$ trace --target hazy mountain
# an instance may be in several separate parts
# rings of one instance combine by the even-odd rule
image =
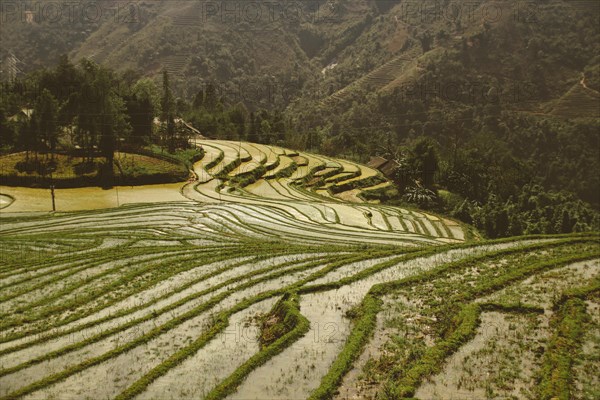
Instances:
[[[534,232],[551,232],[562,213],[558,207],[544,216],[528,214],[534,228],[521,229],[517,222],[534,208],[526,199],[539,192],[546,198],[541,202],[567,204],[572,196],[600,208],[598,168],[598,123],[600,116],[600,2],[590,1],[413,1],[359,0],[253,2],[249,1],[140,1],[131,3],[105,0],[59,6],[49,2],[2,2],[2,34],[3,75],[53,67],[60,54],[68,54],[75,63],[87,58],[119,72],[117,94],[129,102],[129,119],[139,119],[131,93],[139,77],[151,77],[162,87],[161,71],[168,70],[177,113],[209,137],[279,145],[367,162],[375,155],[399,162],[397,199],[420,182],[435,190],[442,188],[458,196],[435,206],[464,220],[490,229],[489,236]],[[504,226],[492,229],[486,219],[504,211],[512,217],[514,229]],[[13,113],[24,105],[30,107],[36,102],[25,93],[25,98],[9,97],[3,107]],[[66,79],[72,69],[66,63],[44,79]],[[44,73],[25,78],[38,83]],[[21,92],[18,84],[9,90]]]
[[[285,104],[306,85],[311,98],[323,98],[333,94],[333,100],[345,99],[354,89],[387,90],[412,82],[423,74],[425,64],[451,63],[485,79],[492,77],[504,88],[509,81],[544,80],[555,98],[568,92],[577,82],[584,69],[591,71],[598,66],[598,4],[594,2],[542,1],[538,2],[482,1],[476,4],[457,1],[424,1],[362,0],[251,2],[229,1],[216,2],[159,0],[130,3],[108,0],[99,0],[72,6],[43,4],[25,1],[4,5],[1,31],[3,53],[12,52],[21,62],[19,69],[26,71],[54,63],[61,53],[67,53],[75,60],[85,57],[122,71],[130,69],[139,74],[155,76],[165,67],[176,76],[175,85],[180,95],[190,98],[209,80],[217,81],[226,97],[242,100],[258,99],[261,105]],[[588,79],[591,88],[599,88],[597,75]]]

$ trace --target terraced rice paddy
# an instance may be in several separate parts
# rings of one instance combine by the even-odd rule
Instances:
[[[597,235],[537,236],[484,241],[472,236],[457,222],[429,213],[366,203],[353,203],[317,192],[326,179],[345,172],[333,186],[355,191],[374,186],[374,173],[359,165],[260,145],[205,141],[208,156],[194,167],[198,179],[172,190],[180,200],[147,197],[138,204],[69,213],[30,215],[10,211],[19,204],[19,189],[2,189],[14,199],[1,213],[0,238],[0,398],[5,399],[132,399],[229,399],[422,398],[589,398],[597,393],[598,308],[600,288],[600,239]],[[41,211],[25,201],[21,200],[19,211]],[[269,342],[261,340],[266,332],[278,332]]]
[[[551,112],[552,115],[555,115],[570,118],[600,118],[600,112],[598,108],[598,103],[600,100],[600,93],[585,86],[582,82],[575,85],[562,97],[557,102]]]

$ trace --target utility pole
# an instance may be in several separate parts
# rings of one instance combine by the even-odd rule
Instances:
[[[55,187],[52,183],[50,186],[50,187],[52,202],[52,211],[54,212],[56,211],[55,200]]]
[[[52,211],[54,212],[56,211],[55,198],[55,186],[53,182],[52,172],[50,172],[50,188],[52,204]]]
[[[118,182],[115,182],[115,178],[113,173],[112,176],[113,183],[117,183],[114,187],[115,188],[117,204],[117,208],[120,207],[119,194],[118,190]],[[116,139],[116,153],[117,155],[121,155],[118,148],[120,143],[120,139]],[[134,163],[133,153],[131,158],[132,162],[132,167]],[[110,167],[114,169],[115,168],[111,165]],[[123,155],[123,158],[125,158],[125,155]]]

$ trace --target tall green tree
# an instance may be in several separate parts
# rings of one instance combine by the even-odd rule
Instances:
[[[203,105],[206,109],[211,111],[217,108],[219,101],[216,85],[212,82],[209,82],[206,87],[206,91],[205,92]]]
[[[237,139],[241,140],[246,139],[246,121],[248,117],[248,111],[244,104],[240,102],[233,107],[229,112],[229,119],[235,130],[237,135]]]
[[[431,48],[433,43],[433,37],[429,31],[426,31],[418,37],[419,40],[424,54],[425,53],[432,49]]]
[[[166,139],[168,143],[169,152],[174,152],[175,148],[175,107],[176,105],[172,91],[170,87],[168,71],[164,69],[163,74],[163,94],[161,102],[161,119],[166,126]]]
[[[106,159],[107,169],[111,174],[116,146],[120,138],[129,135],[130,127],[124,103],[116,89],[118,86],[112,72],[88,60],[83,60],[81,66],[84,73],[84,80],[78,101],[77,118],[77,138],[87,152],[88,161],[92,161],[95,156],[96,149],[100,150],[101,155]]]
[[[433,140],[429,138],[424,137],[419,139],[418,139],[411,149],[410,154],[410,161],[413,165],[413,169],[416,171],[421,182],[425,187],[429,187],[433,185],[436,172],[438,171],[439,157]]]
[[[248,140],[251,142],[255,143],[259,143],[260,139],[260,138],[259,134],[261,121],[260,116],[252,112],[250,114],[250,119],[248,136]]]
[[[87,162],[92,162],[95,156],[94,150],[97,146],[97,140],[100,133],[100,122],[98,119],[98,110],[97,108],[99,95],[96,89],[94,80],[98,66],[88,60],[85,59],[81,61],[80,66],[83,74],[82,79],[82,84],[75,103],[76,107],[75,113],[76,117],[76,140],[85,153]]]
[[[9,126],[6,110],[4,104],[0,103],[0,148],[5,148],[14,145],[14,132],[11,126]],[[0,92],[0,97],[2,94]]]
[[[136,82],[132,88],[132,92],[130,96],[127,100],[127,108],[131,124],[132,131],[131,138],[131,143],[141,145],[149,142],[152,136],[154,123],[154,117],[158,115],[160,111],[160,95],[154,82],[150,79],[145,78]]]
[[[38,141],[36,145],[36,150],[47,149],[51,150],[51,154],[55,151],[58,140],[59,132],[58,115],[59,117],[59,107],[57,99],[45,88],[37,99],[32,116],[32,127],[37,132],[36,136]]]
[[[117,149],[116,147],[121,138],[128,136],[131,129],[129,123],[125,104],[122,98],[114,93],[111,93],[102,99],[104,101],[101,119],[101,135],[99,144],[99,148],[103,157],[105,157],[107,166],[107,170],[111,175],[113,170],[114,154]]]

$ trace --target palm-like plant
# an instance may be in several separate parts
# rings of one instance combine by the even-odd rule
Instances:
[[[419,206],[423,206],[428,204],[432,202],[436,198],[436,194],[432,190],[425,188],[418,184],[414,186],[407,187],[404,195],[404,199],[408,202],[418,204]]]

